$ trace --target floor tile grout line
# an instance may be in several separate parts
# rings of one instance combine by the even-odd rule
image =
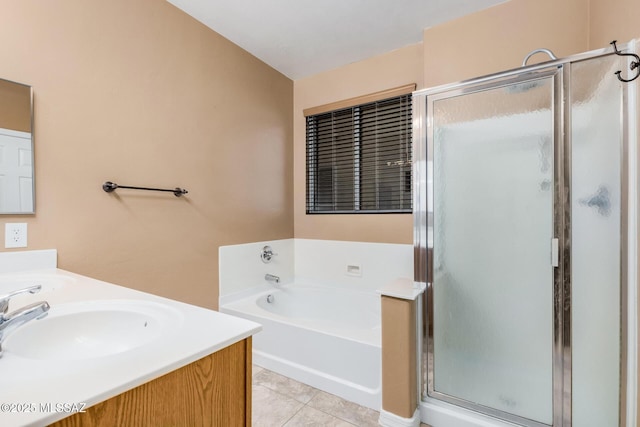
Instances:
[[[316,390],[309,400],[310,401],[304,402],[299,400],[293,396],[288,395],[283,393],[279,391],[274,388],[268,386],[268,385],[260,383],[256,383],[252,385],[259,385],[272,391],[279,394],[280,395],[296,401],[306,406],[308,402],[310,402],[316,394],[317,395],[320,390],[313,388]]]
[[[301,407],[284,422],[280,427],[284,427],[287,423],[297,415],[306,405],[304,405]]]
[[[304,407],[308,407],[312,409],[323,413],[341,421],[345,422],[350,425],[355,427],[359,427],[359,425],[355,424],[350,421],[344,419],[334,414],[329,413],[321,409],[310,406],[307,404],[305,404]]]
[[[318,408],[311,406],[312,408],[339,419],[352,425],[359,427],[359,424],[355,423],[354,422],[344,418],[342,416],[328,412],[326,410]],[[342,401],[346,402],[348,404],[352,404],[365,410],[369,410],[375,412],[379,416],[380,412],[362,405],[352,402],[341,397],[328,392],[324,392],[329,395],[336,397]],[[318,391],[323,393],[322,389]],[[308,402],[311,403],[313,399]],[[318,393],[315,395],[320,394]]]
[[[353,427],[358,427],[358,424],[355,424],[350,421],[343,418],[337,415],[329,413],[322,409],[313,407],[314,406],[309,406],[311,408],[321,412],[334,418],[336,418],[349,424],[355,426]],[[304,406],[308,406],[309,405],[307,404]]]
[[[280,396],[288,399],[293,400],[297,403],[303,405],[296,411],[279,426],[281,427],[283,426],[293,418],[305,405],[304,403],[290,397],[270,388],[265,386],[261,384],[252,384],[252,386],[259,386],[264,388]]]
[[[299,400],[295,397],[290,395],[285,394],[282,392],[271,387],[264,383],[260,382],[256,382],[254,378],[252,378],[252,385],[260,385],[281,395],[288,397],[297,401],[305,405],[313,399],[321,390],[298,381],[280,374],[279,375],[290,380],[313,389],[313,393],[309,399],[309,401],[305,402]],[[264,367],[263,370],[267,370]],[[272,370],[268,372],[273,372]]]
[[[282,393],[263,384],[253,384],[253,386],[260,386],[265,388],[279,395],[288,399],[296,401],[296,402],[302,404],[303,406],[307,405],[305,403],[298,400],[292,397]]]

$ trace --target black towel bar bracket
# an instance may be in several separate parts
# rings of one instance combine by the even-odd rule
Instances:
[[[129,186],[119,185],[110,181],[106,181],[102,186],[102,189],[106,192],[110,193],[119,188],[128,189],[142,190],[151,191],[172,192],[177,198],[189,192],[187,190],[179,187],[172,189],[164,189],[143,187]]]
[[[627,56],[636,59],[631,61],[629,68],[632,71],[636,70],[635,76],[631,77],[632,78],[626,79],[621,77],[621,71],[615,72],[619,80],[626,83],[631,82],[640,77],[640,57],[633,53],[626,53],[622,52],[618,49],[616,44],[617,40],[613,40],[610,44],[613,45],[614,53],[619,56]]]

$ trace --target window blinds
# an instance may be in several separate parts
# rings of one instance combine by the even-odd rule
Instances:
[[[307,213],[387,213],[412,211],[412,102],[411,93],[391,98],[308,116],[306,129],[307,181]]]

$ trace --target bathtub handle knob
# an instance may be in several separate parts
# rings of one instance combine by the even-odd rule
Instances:
[[[272,248],[268,245],[263,247],[260,256],[263,263],[270,263],[273,257],[278,255],[277,253],[273,252]]]

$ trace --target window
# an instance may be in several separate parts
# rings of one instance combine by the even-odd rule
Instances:
[[[412,213],[412,102],[411,93],[405,93],[401,95],[306,116],[307,168],[307,214],[331,213]]]

